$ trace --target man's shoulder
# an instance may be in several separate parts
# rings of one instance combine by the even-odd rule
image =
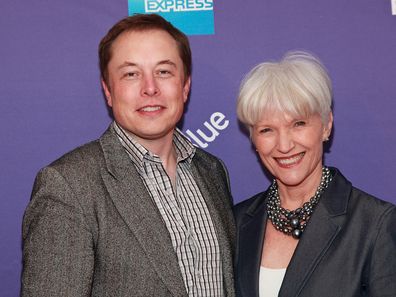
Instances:
[[[208,152],[203,150],[203,149],[197,147],[196,150],[193,160],[197,162],[198,163],[203,163],[201,162],[208,164],[218,164],[223,162],[217,157]]]
[[[44,167],[37,173],[34,184],[32,195],[41,189],[51,189],[59,195],[59,191],[65,191],[63,187],[72,188],[75,193],[80,193],[80,196],[85,196],[82,193],[88,189],[92,189],[97,188],[98,182],[101,183],[103,170],[106,166],[106,161],[100,139],[98,139],[82,145],[68,152],[50,164]]]
[[[109,127],[100,138],[94,140],[77,147],[70,151],[66,153],[50,164],[46,167],[52,167],[57,169],[68,168],[76,168],[82,171],[84,171],[91,167],[97,167],[102,165],[104,161],[104,152],[103,143],[108,146],[110,144],[110,148],[108,147],[106,148],[109,149],[115,145],[114,144],[117,140],[112,131],[110,127]]]
[[[83,170],[90,164],[96,164],[103,154],[100,144],[99,139],[92,141],[82,145],[66,153],[62,156],[56,160],[51,163],[48,167],[62,168],[65,167],[75,167],[79,168]]]
[[[224,162],[219,158],[199,148],[197,148],[195,154],[193,158],[193,163],[196,167],[200,169],[201,173],[205,172],[207,174],[212,174],[216,175],[220,174],[222,177],[228,180],[228,171],[226,166]]]

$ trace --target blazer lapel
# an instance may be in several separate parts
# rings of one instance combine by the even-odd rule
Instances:
[[[348,191],[348,182],[342,177],[340,173],[336,171],[334,178],[318,204],[296,249],[286,272],[279,294],[280,297],[287,296],[299,296],[305,285],[308,281],[313,272],[327,251],[342,228],[343,222],[343,216],[346,212],[350,188]]]
[[[176,296],[183,296],[187,294],[184,285],[184,283],[168,231],[157,208],[154,204],[141,179],[136,169],[111,128],[101,137],[100,141],[103,151],[107,168],[102,169],[102,177],[115,206],[126,223],[145,251],[153,266],[159,276],[172,293]]]
[[[231,195],[228,189],[222,187],[221,185],[225,184],[225,181],[218,180],[218,176],[211,173],[214,172],[219,172],[214,168],[206,168],[202,166],[208,162],[200,159],[201,157],[197,151],[192,163],[192,172],[195,180],[201,192],[206,203],[214,225],[219,242],[222,255],[223,267],[223,272],[225,284],[225,289],[227,292],[228,297],[233,295],[234,290],[229,288],[234,288],[233,265],[233,246],[235,235],[234,223],[232,219],[232,214],[230,208],[231,202]],[[230,201],[228,206],[225,201]]]
[[[309,228],[307,227],[295,251],[292,259],[287,269],[280,291],[279,296],[297,296],[307,281],[317,265],[332,243],[338,233],[340,228],[333,224],[320,208],[319,205],[315,211],[315,218],[313,215],[309,223]]]
[[[262,249],[267,221],[266,203],[264,201],[266,194],[264,193],[248,210],[245,214],[238,233],[239,237],[238,241],[240,245],[237,252],[238,266],[237,264],[238,269],[237,274],[241,280],[240,283],[244,285],[240,287],[241,292],[241,296],[258,296],[259,290],[259,274],[261,262]]]

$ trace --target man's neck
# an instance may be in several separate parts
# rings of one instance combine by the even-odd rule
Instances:
[[[140,144],[152,153],[158,156],[161,160],[164,168],[172,182],[173,185],[175,185],[176,175],[177,153],[173,141],[174,134],[173,136],[174,130],[172,132],[159,139],[146,139],[140,138],[135,135],[132,135],[136,140]]]

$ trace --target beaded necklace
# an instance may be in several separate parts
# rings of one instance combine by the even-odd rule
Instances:
[[[273,182],[269,189],[268,195],[267,210],[268,218],[276,229],[277,230],[287,235],[291,235],[294,239],[299,239],[304,231],[308,221],[312,215],[313,211],[325,189],[327,188],[332,179],[331,173],[328,167],[322,167],[322,174],[321,181],[313,197],[309,201],[304,203],[301,207],[293,210],[284,209],[281,205],[276,179]]]

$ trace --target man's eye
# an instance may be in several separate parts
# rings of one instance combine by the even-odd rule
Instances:
[[[124,74],[124,77],[129,78],[134,78],[138,76],[139,75],[135,72],[128,72]]]
[[[168,70],[159,70],[157,73],[158,75],[162,77],[166,77],[171,76],[171,72]]]

